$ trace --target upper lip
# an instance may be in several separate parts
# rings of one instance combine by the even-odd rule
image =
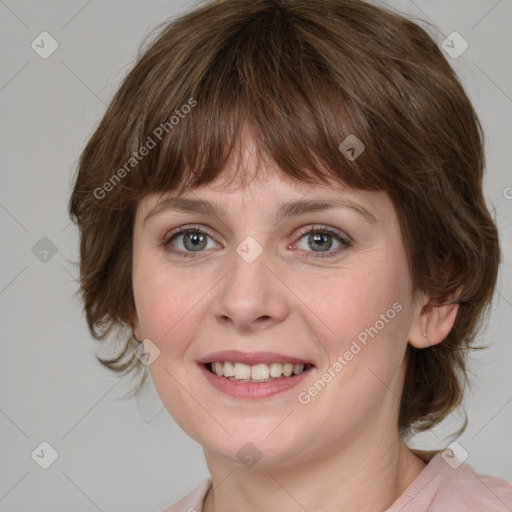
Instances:
[[[234,350],[229,350],[225,351],[220,351],[212,353],[196,361],[201,364],[205,364],[215,362],[237,362],[251,365],[255,365],[261,363],[265,364],[278,363],[284,364],[288,363],[297,364],[314,364],[309,360],[305,360],[279,353],[269,352],[245,352]]]

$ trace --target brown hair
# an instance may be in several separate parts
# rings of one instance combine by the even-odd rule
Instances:
[[[455,325],[441,344],[420,350],[408,345],[406,375],[399,416],[400,434],[431,428],[460,404],[467,377],[465,359],[492,299],[500,258],[497,230],[481,194],[484,163],[482,130],[475,111],[450,65],[432,38],[419,25],[391,11],[359,0],[222,0],[208,2],[166,24],[155,40],[139,55],[136,64],[125,79],[80,157],[75,187],[69,203],[70,215],[80,228],[80,284],[88,325],[93,337],[101,341],[120,328],[125,342],[117,358],[100,361],[110,369],[125,373],[144,370],[133,352],[132,321],[135,309],[131,278],[132,236],[134,214],[138,201],[148,193],[190,189],[214,181],[238,148],[243,128],[249,128],[258,148],[288,176],[314,184],[328,177],[355,189],[387,191],[399,215],[414,293],[422,291],[443,302],[462,286]],[[338,146],[351,133],[367,146],[356,160],[347,159]]]

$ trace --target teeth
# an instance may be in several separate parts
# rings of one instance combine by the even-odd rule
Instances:
[[[251,377],[251,366],[246,364],[240,363],[235,363],[234,366],[234,377],[238,380],[246,379],[250,379]]]
[[[243,363],[223,362],[216,361],[211,365],[213,373],[219,376],[230,378],[230,380],[239,380],[247,382],[254,381],[260,382],[269,381],[276,378],[280,378],[283,376],[288,377],[301,374],[304,370],[304,365],[288,363],[284,364],[279,363],[248,365]]]
[[[268,378],[269,378],[270,373],[269,368],[269,366],[265,364],[256,364],[258,365],[253,365],[251,368],[251,379],[258,380],[264,380]]]
[[[291,376],[293,372],[294,365],[289,363],[283,366],[283,374],[287,377]]]
[[[223,376],[224,372],[224,368],[221,362],[215,362],[213,365],[213,369],[214,373],[220,376]]]
[[[218,367],[223,367],[223,375],[226,377],[232,377],[235,375],[234,370],[234,364],[230,362],[226,362],[222,363],[223,362],[217,362]],[[218,375],[222,376],[222,373],[217,373],[216,369],[214,367],[214,372]]]
[[[304,370],[304,365],[300,364],[297,364],[293,366],[293,373],[297,375],[302,373]]]
[[[270,376],[274,378],[276,378],[281,377],[282,371],[282,364],[278,363],[272,363],[270,366]]]

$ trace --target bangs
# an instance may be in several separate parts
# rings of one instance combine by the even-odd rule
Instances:
[[[147,193],[169,191],[183,192],[215,181],[228,164],[234,164],[236,172],[242,183],[246,183],[243,153],[250,138],[257,152],[258,160],[277,167],[292,179],[318,184],[333,179],[355,189],[379,190],[384,187],[382,172],[372,161],[375,157],[369,149],[368,120],[357,105],[357,93],[353,85],[341,87],[332,67],[307,41],[318,29],[291,23],[291,15],[268,10],[256,12],[234,28],[220,34],[207,33],[184,38],[189,49],[184,56],[179,51],[183,42],[167,43],[167,54],[158,56],[146,81],[147,96],[134,105],[134,116],[143,121],[133,133],[136,145],[131,152],[153,140],[157,145],[135,168],[126,183],[135,202]],[[339,146],[350,134],[367,147],[356,159],[351,160]],[[159,84],[157,91],[148,88],[155,83]]]

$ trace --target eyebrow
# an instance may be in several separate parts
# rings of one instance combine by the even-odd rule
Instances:
[[[345,198],[339,198],[335,199],[296,200],[283,203],[279,208],[274,217],[274,222],[278,222],[285,217],[297,216],[307,213],[317,211],[322,211],[335,208],[348,208],[357,212],[369,222],[373,224],[377,222],[376,217],[360,204]],[[206,200],[176,197],[171,197],[159,202],[145,218],[142,224],[144,224],[151,218],[165,211],[172,210],[184,212],[204,214],[215,216],[219,218],[228,216],[224,207]]]

